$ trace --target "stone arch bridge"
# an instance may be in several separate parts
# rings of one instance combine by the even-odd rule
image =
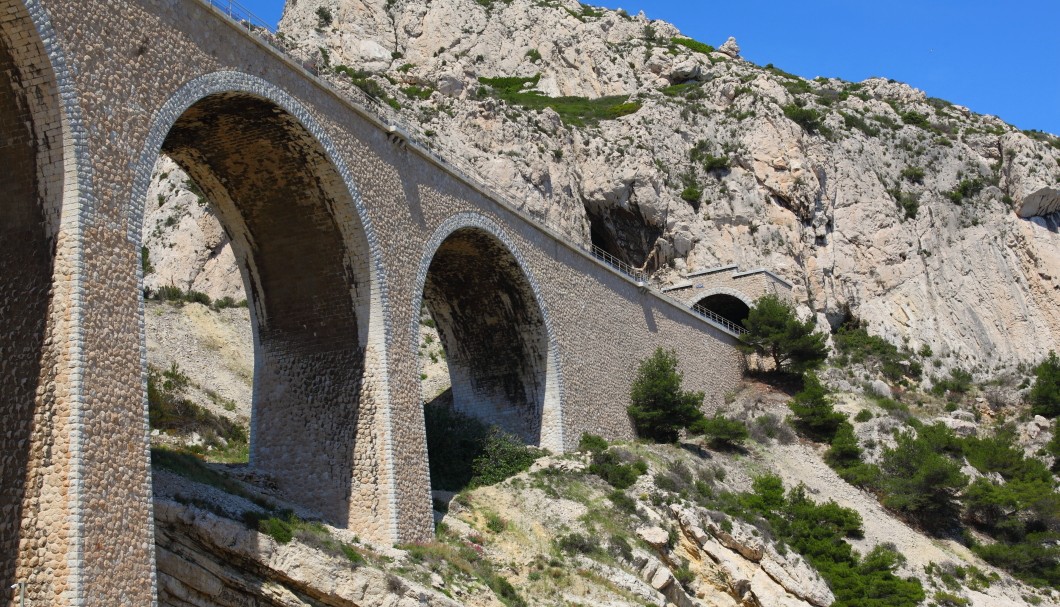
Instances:
[[[738,381],[743,367],[731,332],[552,233],[359,108],[210,4],[197,0],[0,0],[0,471],[0,587],[25,580],[35,605],[152,605],[155,583],[140,242],[141,220],[151,169],[162,151],[182,165],[215,205],[241,266],[254,326],[255,367],[250,465],[271,476],[285,494],[331,521],[383,542],[423,540],[431,534],[432,517],[417,351],[421,304],[435,316],[448,353],[456,404],[554,452],[572,448],[587,429],[615,439],[632,435],[624,408],[635,363],[661,345],[679,350],[688,383],[715,404]]]

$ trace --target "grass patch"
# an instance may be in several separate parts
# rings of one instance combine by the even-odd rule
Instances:
[[[695,40],[690,38],[682,37],[672,37],[670,41],[672,44],[684,47],[694,52],[708,55],[716,50],[713,46]]]
[[[611,120],[637,112],[641,107],[641,102],[629,102],[629,96],[610,96],[593,99],[572,96],[558,97],[549,97],[539,92],[524,90],[537,85],[540,79],[540,74],[531,77],[515,77],[479,78],[480,83],[485,85],[487,93],[510,104],[533,110],[552,109],[558,113],[563,121],[570,125],[582,127],[595,124],[602,120]]]
[[[248,444],[247,431],[240,425],[228,419],[215,414],[183,396],[183,392],[190,384],[190,379],[182,373],[174,362],[169,369],[161,370],[153,366],[148,367],[148,385],[147,390],[150,428],[169,433],[188,434],[195,433],[200,434],[205,450],[232,451],[239,453],[246,451]]]

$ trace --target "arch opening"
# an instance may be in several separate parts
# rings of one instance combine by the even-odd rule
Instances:
[[[249,409],[249,466],[257,475],[265,475],[289,500],[315,512],[337,526],[348,525],[354,492],[356,436],[368,397],[364,391],[371,294],[370,252],[347,185],[321,145],[294,116],[272,101],[249,93],[228,92],[209,95],[191,104],[170,127],[160,150],[189,176],[201,204],[208,204],[222,229],[244,287],[253,342],[252,394]]]
[[[541,446],[549,350],[548,330],[532,286],[517,258],[496,236],[480,228],[461,228],[446,237],[431,259],[423,288],[423,305],[439,336],[451,388],[424,406],[443,408],[474,419],[477,425],[494,426],[531,446]],[[436,452],[439,437],[431,434],[443,431],[430,421],[432,409],[428,409],[428,458],[445,458],[448,454]],[[432,467],[432,482],[435,489],[458,489],[439,485],[438,461]],[[428,356],[437,357],[437,350],[431,351],[429,338],[426,343]],[[455,423],[446,416],[444,424]],[[429,381],[425,372],[422,380]]]
[[[742,327],[750,312],[750,308],[746,302],[736,296],[725,293],[715,293],[704,297],[698,301],[693,307],[703,309],[714,313]]]

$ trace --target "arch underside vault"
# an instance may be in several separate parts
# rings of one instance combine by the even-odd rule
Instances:
[[[504,430],[533,445],[541,445],[548,365],[549,338],[545,320],[532,287],[517,259],[493,234],[479,228],[464,228],[455,231],[442,242],[431,261],[424,285],[423,301],[437,324],[450,372],[454,406],[461,411]]]
[[[18,580],[36,584],[28,598],[42,601],[53,593],[57,571],[49,574],[29,566],[34,556],[63,544],[68,539],[42,529],[41,518],[54,517],[66,504],[60,500],[44,498],[50,476],[63,469],[65,444],[56,445],[55,381],[57,344],[48,337],[55,328],[48,318],[52,307],[56,236],[63,189],[63,143],[61,118],[54,75],[41,42],[22,4],[8,0],[0,0],[0,426],[0,597],[6,597],[10,585]]]

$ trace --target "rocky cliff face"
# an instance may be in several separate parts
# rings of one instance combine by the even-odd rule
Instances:
[[[1021,132],[995,117],[979,115],[896,82],[876,78],[858,84],[822,78],[810,81],[741,60],[733,42],[716,51],[683,38],[671,24],[563,0],[305,0],[289,3],[280,27],[294,47],[337,83],[357,92],[347,76],[332,72],[336,66],[349,66],[359,86],[400,107],[400,118],[428,145],[462,164],[543,221],[583,242],[592,242],[668,281],[679,273],[724,264],[770,268],[797,285],[797,300],[827,329],[852,316],[891,340],[917,349],[926,343],[938,357],[933,369],[959,366],[986,374],[1019,362],[1033,362],[1060,345],[1060,216],[1060,141],[1050,135]],[[572,100],[526,99],[531,90],[549,97],[627,96],[638,110],[616,119],[590,120],[571,113]],[[479,78],[524,77],[527,87],[507,95]]]

